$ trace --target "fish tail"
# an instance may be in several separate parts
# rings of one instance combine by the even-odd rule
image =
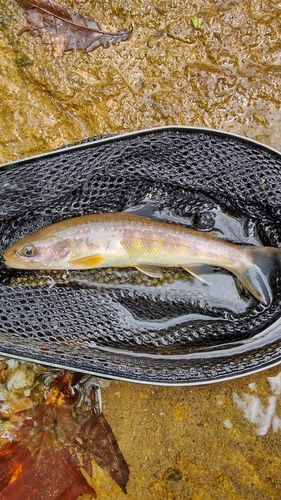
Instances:
[[[243,257],[243,264],[237,268],[231,270],[251,294],[262,303],[268,307],[272,301],[272,289],[270,283],[270,278],[274,269],[278,266],[279,268],[281,261],[281,250],[276,248],[266,247],[247,247],[243,249],[244,256]]]

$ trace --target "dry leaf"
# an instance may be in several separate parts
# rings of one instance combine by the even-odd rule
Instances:
[[[64,52],[70,50],[82,49],[86,52],[92,51],[100,46],[107,47],[119,42],[125,41],[130,35],[132,30],[124,30],[113,33],[104,31],[97,22],[67,8],[52,0],[17,0],[19,4],[29,9],[26,14],[26,18],[31,27],[23,28],[20,33],[29,30],[33,36],[41,36],[43,42],[52,44],[54,58],[63,56]]]

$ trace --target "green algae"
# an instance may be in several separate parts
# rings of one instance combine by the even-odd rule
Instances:
[[[18,51],[14,57],[14,60],[18,68],[21,69],[26,66],[28,65],[32,65],[33,63],[27,54],[23,53],[25,52],[19,52]]]
[[[191,17],[191,20],[193,25],[195,29],[200,29],[202,24],[203,19],[198,17],[195,15]]]

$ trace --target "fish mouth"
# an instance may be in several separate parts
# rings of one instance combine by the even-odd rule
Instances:
[[[27,268],[26,263],[26,261],[22,260],[22,259],[17,252],[18,251],[14,249],[10,249],[5,252],[4,251],[3,258],[4,262],[7,267],[18,269],[25,269]],[[30,267],[32,267],[32,262],[30,262]]]
[[[21,269],[26,269],[26,265],[23,263],[21,263],[14,259],[7,257],[9,258],[5,258],[4,256],[4,262],[6,266],[10,268]]]

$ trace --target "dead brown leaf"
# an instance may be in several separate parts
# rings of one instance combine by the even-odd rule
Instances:
[[[97,397],[97,387],[93,387],[91,392],[92,414],[91,418],[88,418],[81,427],[78,437],[81,441],[81,445],[84,450],[92,454],[97,464],[108,471],[111,476],[120,487],[125,494],[126,492],[126,485],[128,481],[129,473],[128,466],[120,450],[112,431],[101,410]]]
[[[22,28],[21,33],[28,30],[34,36],[41,36],[44,43],[51,44],[54,57],[62,57],[65,51],[80,49],[89,52],[101,46],[105,48],[119,42],[125,41],[130,35],[132,30],[124,30],[113,33],[104,31],[96,21],[86,17],[63,6],[53,0],[17,0],[19,4],[28,9],[26,14],[26,18],[31,27]]]

